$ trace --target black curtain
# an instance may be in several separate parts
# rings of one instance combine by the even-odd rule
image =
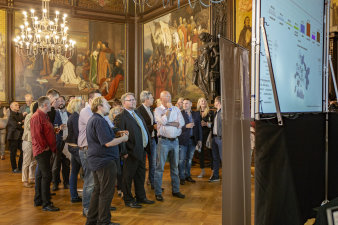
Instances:
[[[283,118],[284,122],[284,126],[278,126],[276,119],[262,120],[256,122],[255,191],[255,224],[260,225],[300,225],[305,223],[307,219],[316,216],[313,208],[319,206],[324,199],[325,183],[325,114],[305,114],[293,119]],[[338,179],[331,180],[330,187],[335,188]],[[331,177],[337,174],[338,170],[332,171],[332,167],[337,167],[337,165],[331,165]],[[334,136],[338,137],[338,132],[335,132]],[[338,122],[338,115],[334,120]],[[338,130],[338,123],[334,129]],[[337,137],[335,141],[338,142]]]

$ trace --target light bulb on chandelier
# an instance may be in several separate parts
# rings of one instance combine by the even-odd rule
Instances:
[[[67,14],[63,14],[62,22],[59,23],[59,18],[60,12],[58,11],[55,12],[55,18],[51,20],[49,18],[49,0],[42,0],[42,16],[40,20],[38,18],[35,14],[35,10],[33,9],[30,10],[30,18],[28,18],[28,14],[25,10],[23,13],[24,21],[23,25],[20,25],[20,35],[16,36],[14,39],[16,50],[17,53],[22,56],[36,56],[40,54],[44,56],[46,55],[52,60],[56,58],[64,57],[68,59],[73,56],[76,42],[69,39],[67,31],[68,31],[67,20]]]

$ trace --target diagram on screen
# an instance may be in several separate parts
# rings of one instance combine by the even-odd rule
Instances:
[[[295,83],[294,92],[298,98],[303,99],[304,99],[306,89],[307,90],[308,90],[310,81],[309,80],[310,68],[308,67],[307,66],[305,62],[305,55],[300,53],[298,55],[299,60],[296,64],[296,71],[294,75]]]

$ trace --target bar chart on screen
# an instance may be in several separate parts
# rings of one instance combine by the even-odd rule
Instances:
[[[261,0],[261,17],[265,17],[265,25],[273,69],[276,82],[276,86],[281,108],[281,112],[316,112],[322,110],[322,84],[323,42],[324,22],[323,24],[324,12],[324,1],[312,0]],[[275,106],[273,97],[269,71],[266,59],[264,45],[261,45],[260,50],[260,113],[275,113]]]

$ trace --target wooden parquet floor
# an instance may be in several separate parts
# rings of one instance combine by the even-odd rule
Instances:
[[[207,169],[205,178],[196,178],[200,171],[199,167],[192,167],[192,173],[193,177],[197,182],[194,184],[181,185],[181,192],[186,195],[186,199],[179,199],[171,197],[171,188],[169,170],[169,165],[166,165],[163,181],[164,195],[164,202],[157,202],[152,205],[146,205],[141,209],[132,209],[124,206],[122,199],[115,193],[112,205],[117,207],[117,211],[112,212],[112,221],[120,223],[124,225],[216,225],[221,224],[222,216],[222,198],[221,183],[209,183],[208,181],[211,171]],[[6,152],[6,160],[0,160],[0,224],[13,225],[56,225],[85,224],[86,218],[82,216],[82,207],[81,203],[71,203],[69,190],[60,185],[60,190],[56,191],[56,196],[53,196],[54,205],[60,208],[60,212],[46,212],[42,211],[41,207],[33,207],[34,188],[24,188],[21,181],[21,174],[14,174],[11,172],[8,152]],[[145,185],[147,197],[153,200],[155,199],[154,192],[149,185]],[[78,189],[82,189],[82,181],[79,179]]]

